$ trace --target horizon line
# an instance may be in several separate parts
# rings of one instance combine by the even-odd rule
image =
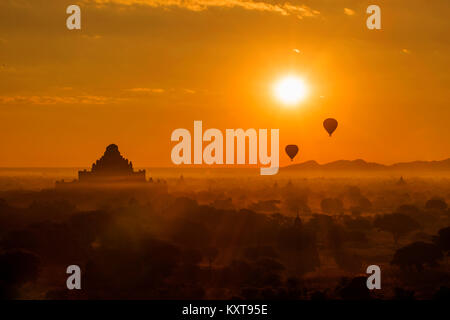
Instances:
[[[135,169],[144,169],[148,168],[157,169],[174,169],[178,168],[187,169],[257,169],[261,167],[253,165],[247,164],[240,165],[234,164],[222,164],[220,165],[181,165],[159,166],[134,166]],[[352,161],[350,162],[361,160],[367,163],[377,164],[387,166],[391,166],[397,164],[401,164],[419,162],[440,162],[450,160],[450,157],[439,160],[420,160],[402,161],[390,163],[385,163],[372,161],[368,161],[364,159],[360,158],[352,159],[339,159],[321,163],[316,160],[307,160],[299,162],[294,161],[284,166],[280,166],[280,168],[292,166],[292,165],[303,164],[309,162],[314,162],[320,165],[324,165],[341,161]],[[81,166],[76,165],[72,166],[0,166],[0,169],[90,169],[92,166]]]

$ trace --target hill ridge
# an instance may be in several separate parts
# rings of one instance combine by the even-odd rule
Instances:
[[[320,164],[316,160],[311,160],[286,166],[284,169],[293,170],[322,170],[339,171],[343,170],[358,171],[371,171],[376,170],[385,171],[392,170],[392,171],[403,170],[439,171],[441,170],[445,171],[450,170],[450,158],[442,160],[424,161],[399,162],[389,165],[381,164],[374,162],[368,162],[362,159],[346,160],[338,160]]]

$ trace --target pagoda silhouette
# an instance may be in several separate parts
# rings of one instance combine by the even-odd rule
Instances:
[[[120,153],[117,145],[111,144],[106,149],[103,156],[92,165],[91,171],[83,170],[78,173],[79,182],[94,182],[98,181],[102,182],[117,181],[129,182],[128,181],[136,182],[140,181],[145,182],[145,170],[134,171],[132,163],[123,157]]]
[[[106,149],[102,157],[92,164],[91,171],[83,170],[78,172],[78,179],[71,182],[58,181],[56,185],[60,187],[69,185],[94,185],[98,184],[102,185],[107,184],[124,184],[129,183],[134,184],[139,183],[147,183],[145,170],[134,171],[132,162],[122,156],[117,145],[111,144]]]

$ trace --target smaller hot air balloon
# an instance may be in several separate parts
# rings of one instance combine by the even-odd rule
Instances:
[[[323,125],[325,129],[328,133],[330,137],[331,137],[334,131],[335,131],[338,126],[338,124],[337,120],[332,118],[327,118],[329,119],[324,120]]]
[[[293,160],[297,154],[299,150],[298,146],[296,145],[287,145],[285,148],[286,153],[290,158],[292,162]]]

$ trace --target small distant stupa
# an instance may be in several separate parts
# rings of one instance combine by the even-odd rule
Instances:
[[[134,171],[132,162],[125,158],[120,154],[118,146],[114,144],[110,144],[106,149],[102,157],[94,163],[93,163],[90,171],[86,170],[80,171],[78,173],[78,179],[69,183],[70,184],[85,185],[119,183],[146,183],[146,171],[144,170]],[[57,182],[57,186],[67,185],[68,183],[62,181]]]
[[[406,182],[403,177],[402,175],[398,181],[397,180],[397,185],[405,185],[406,183]]]

